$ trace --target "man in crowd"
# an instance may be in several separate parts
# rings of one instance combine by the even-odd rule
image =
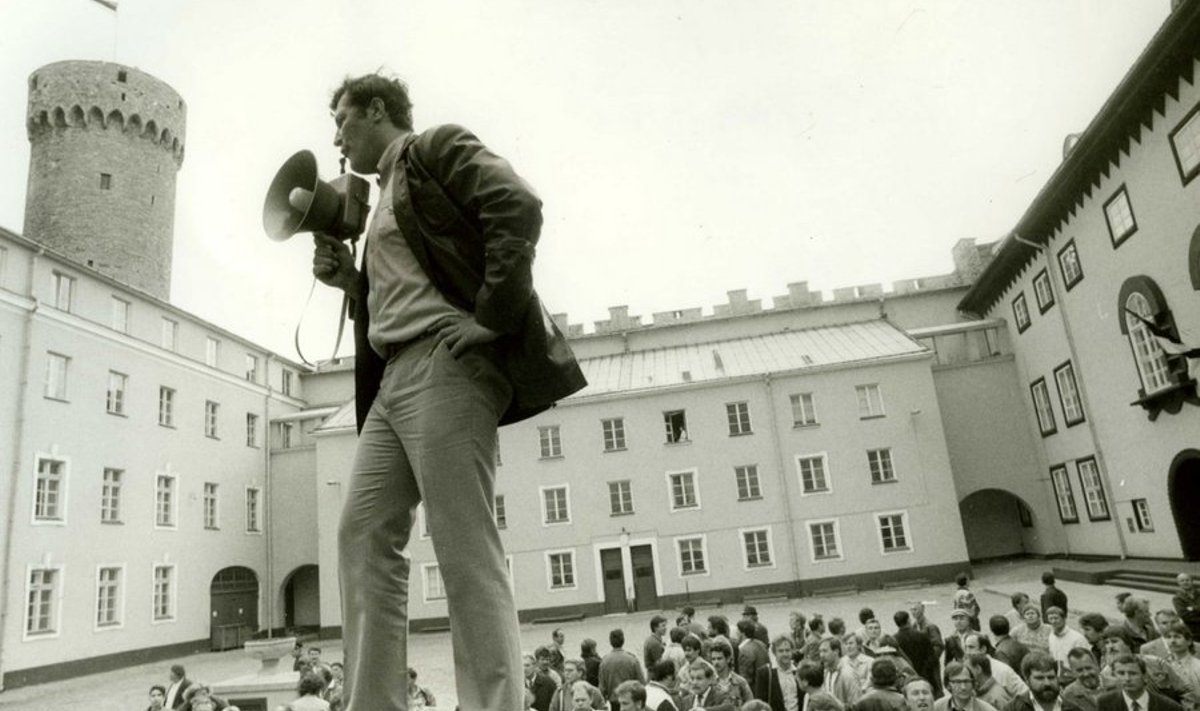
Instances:
[[[1023,658],[1029,651],[1027,647],[1011,637],[1009,621],[1006,616],[994,615],[989,620],[989,626],[992,636],[995,652],[994,657],[1014,669],[1020,669]]]
[[[1146,678],[1147,668],[1142,658],[1132,654],[1122,654],[1114,659],[1112,663],[1113,672],[1118,684],[1118,689],[1104,694],[1099,697],[1097,705],[1099,711],[1182,711],[1182,707],[1172,700],[1149,689]]]
[[[955,609],[950,613],[954,631],[944,639],[943,665],[948,664],[952,661],[961,661],[964,654],[964,640],[966,636],[972,633],[970,622],[970,615],[965,609]]]
[[[566,654],[564,646],[565,642],[565,634],[561,628],[557,628],[553,630],[551,637],[551,644],[547,646],[551,654],[551,667],[561,675],[564,671],[565,655]]]
[[[699,638],[692,634],[688,634],[681,643],[685,657],[685,665],[688,667],[698,659],[702,658],[703,643]]]
[[[1010,629],[1014,629],[1023,623],[1022,609],[1029,603],[1030,599],[1029,595],[1023,592],[1015,592],[1010,597],[1011,608],[1005,612],[1005,616],[1008,620]]]
[[[1043,618],[1047,618],[1047,612],[1050,607],[1057,607],[1061,609],[1065,616],[1068,610],[1068,599],[1065,593],[1060,589],[1056,587],[1056,579],[1052,571],[1046,571],[1041,575],[1041,580],[1045,588],[1041,595],[1040,606]]]
[[[684,640],[688,634],[685,628],[677,626],[670,629],[668,633],[668,642],[664,650],[662,658],[671,661],[675,666],[677,673],[687,662],[686,655],[682,645]]]
[[[1108,619],[1102,614],[1093,612],[1082,615],[1079,620],[1080,631],[1087,639],[1094,657],[1098,661],[1104,658],[1104,649],[1101,637],[1109,625]]]
[[[792,658],[794,646],[790,637],[782,635],[773,640],[772,647],[775,663],[759,669],[755,682],[755,697],[768,703],[772,711],[799,711],[801,693],[794,672]]]
[[[572,692],[581,681],[588,689],[589,707],[595,709],[605,709],[606,705],[603,697],[599,690],[586,682],[584,678],[586,668],[582,659],[576,658],[564,660],[563,683],[553,694],[549,707],[549,711],[570,711],[572,703]]]
[[[690,693],[682,695],[682,709],[702,709],[706,711],[734,711],[740,708],[740,704],[736,706],[715,686],[716,674],[713,665],[702,659],[698,659],[689,666],[690,681]]]
[[[149,692],[149,705],[146,711],[161,711],[165,708],[166,694],[166,689],[163,685],[151,685]]]
[[[649,669],[661,658],[665,650],[664,640],[666,635],[667,625],[667,618],[661,615],[654,615],[649,622],[650,634],[646,639],[643,646],[643,660],[644,668]]]
[[[1101,681],[1099,666],[1090,649],[1071,649],[1068,655],[1068,665],[1074,680],[1062,690],[1062,698],[1069,699],[1079,706],[1083,711],[1098,711],[1097,705],[1099,696],[1104,692]]]
[[[641,683],[633,680],[623,682],[616,688],[616,696],[619,707],[619,711],[644,711],[647,697],[645,686]]]
[[[895,638],[898,647],[908,658],[917,674],[929,681],[931,685],[935,685],[939,675],[939,669],[938,658],[930,639],[927,634],[914,628],[910,622],[910,613],[904,610],[899,610],[894,614],[893,619],[897,627]]]
[[[854,631],[862,639],[866,640],[866,623],[870,620],[876,619],[876,615],[872,609],[868,607],[860,608],[858,615],[858,619],[861,625]]]
[[[1083,711],[1072,700],[1062,697],[1060,693],[1057,664],[1049,654],[1041,651],[1032,651],[1022,661],[1022,672],[1029,683],[1029,692],[1014,699],[1004,711]]]
[[[871,669],[871,688],[851,707],[851,711],[903,711],[906,707],[905,696],[898,692],[896,688],[898,677],[897,667],[891,659],[882,658],[876,660]]]
[[[974,594],[969,588],[969,575],[965,572],[956,575],[957,588],[954,593],[952,606],[956,610],[966,610],[970,616],[970,628],[974,631],[980,631],[979,617],[981,610],[980,606]]]
[[[944,680],[948,694],[937,700],[933,707],[934,711],[995,711],[994,707],[977,698],[975,694],[975,679],[970,669],[963,662],[952,662],[947,664],[944,673]]]
[[[1187,690],[1186,685],[1171,665],[1165,660],[1157,657],[1136,654],[1132,651],[1134,640],[1128,629],[1123,626],[1114,626],[1107,629],[1101,636],[1105,654],[1101,661],[1101,672],[1102,678],[1106,677],[1119,680],[1116,671],[1115,660],[1131,654],[1139,660],[1144,682],[1151,691],[1174,700],[1180,699]]]
[[[1178,589],[1172,600],[1173,607],[1182,623],[1188,626],[1192,633],[1194,639],[1200,639],[1200,591],[1196,587],[1192,576],[1187,573],[1180,573],[1176,578]]]
[[[822,686],[823,690],[832,695],[846,707],[856,702],[861,694],[861,685],[852,667],[846,663],[842,654],[842,641],[834,636],[823,640],[819,643],[818,654],[824,674]]]
[[[757,611],[755,607],[748,605],[744,607],[742,614],[742,619],[747,619],[753,622],[755,629],[753,637],[759,640],[763,644],[764,648],[770,644],[770,640],[767,629],[759,620]]]
[[[1011,631],[1012,637],[1026,646],[1030,651],[1036,650],[1049,653],[1049,640],[1050,630],[1049,626],[1044,624],[1038,607],[1032,604],[1026,604],[1022,611],[1023,625],[1019,626]]]
[[[812,698],[817,694],[822,693],[825,676],[823,667],[819,663],[805,660],[800,663],[796,671],[796,675],[802,696],[801,705],[802,711],[807,711],[811,703]]]
[[[609,700],[612,710],[617,711],[617,702],[614,694],[617,687],[624,681],[633,680],[644,682],[645,678],[643,672],[636,656],[623,649],[625,638],[623,630],[618,628],[610,631],[610,639],[611,651],[601,660],[599,672],[599,688],[604,697]]]
[[[909,610],[913,629],[924,634],[928,637],[933,648],[935,659],[941,659],[944,649],[944,640],[937,625],[927,620],[924,603],[919,600],[915,600],[910,603]],[[935,679],[930,681],[935,697],[941,695],[940,675],[935,675]]]
[[[965,663],[975,678],[975,696],[996,709],[1004,709],[1015,697],[996,681],[992,675],[992,659],[985,654],[974,653],[965,655]]]
[[[738,708],[753,698],[753,693],[746,679],[732,669],[733,657],[733,652],[729,643],[723,640],[715,640],[709,652],[709,657],[716,674],[714,685],[724,698]]]
[[[1082,633],[1067,626],[1065,609],[1055,606],[1050,606],[1046,611],[1046,620],[1052,630],[1048,640],[1049,653],[1059,664],[1061,669],[1068,666],[1068,655],[1071,650],[1077,648],[1089,649],[1090,645],[1087,639]]]
[[[758,670],[770,664],[770,655],[766,644],[756,637],[756,622],[749,617],[743,617],[737,624],[738,629],[741,640],[738,645],[736,656],[737,672],[748,681],[754,680],[757,676]]]
[[[991,672],[996,681],[1012,696],[1016,697],[1029,692],[1028,687],[1025,682],[1015,670],[994,657],[994,651],[988,638],[981,634],[973,633],[964,638],[964,650],[966,654],[985,654],[992,657],[991,666]]]
[[[524,676],[524,685],[526,690],[532,693],[533,697],[532,707],[538,711],[549,711],[550,703],[557,686],[552,678],[539,667],[534,654],[524,653],[522,657]]]
[[[1159,633],[1159,638],[1144,643],[1139,653],[1165,659],[1169,657],[1170,653],[1164,638],[1165,633],[1171,626],[1180,622],[1178,615],[1173,608],[1163,608],[1154,613],[1154,622]]]
[[[169,683],[166,690],[164,708],[173,709],[180,709],[186,703],[186,695],[193,682],[186,677],[186,672],[184,666],[176,663],[169,668]]]
[[[674,663],[669,660],[662,659],[647,671],[649,680],[645,688],[646,698],[644,707],[650,711],[678,711],[680,700],[677,690],[677,669]]]
[[[684,606],[681,610],[681,617],[686,618],[684,622],[679,625],[686,628],[690,634],[694,635],[699,639],[704,639],[706,632],[704,625],[695,620],[695,609],[691,606]]]
[[[917,676],[909,679],[904,682],[902,690],[908,711],[932,711],[935,698],[932,685],[924,678]]]
[[[1122,612],[1125,618],[1124,627],[1130,634],[1132,638],[1132,653],[1139,653],[1142,645],[1160,636],[1153,623],[1149,608],[1149,601],[1143,598],[1129,596],[1122,605]]]

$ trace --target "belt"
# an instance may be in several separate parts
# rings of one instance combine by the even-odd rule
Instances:
[[[427,339],[436,335],[440,329],[430,329],[414,338],[406,341],[384,344],[384,354],[385,360],[390,361],[397,355],[411,347]]]

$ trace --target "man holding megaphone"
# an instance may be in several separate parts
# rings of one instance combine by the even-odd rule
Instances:
[[[451,624],[459,707],[473,711],[511,711],[522,707],[523,687],[516,609],[493,512],[497,426],[535,415],[586,384],[568,345],[533,290],[531,266],[542,222],[540,200],[508,164],[462,127],[442,126],[414,134],[407,88],[401,81],[374,74],[348,79],[334,92],[331,104],[337,129],[334,141],[354,172],[380,176],[380,196],[368,227],[361,270],[345,242],[328,234],[317,234],[312,270],[319,280],[348,294],[356,331],[356,387],[359,439],[339,530],[339,560],[346,662],[345,691],[349,711],[383,711],[406,708],[408,558],[404,555],[419,502],[423,502],[445,590]],[[310,196],[289,188],[286,198],[299,213]]]

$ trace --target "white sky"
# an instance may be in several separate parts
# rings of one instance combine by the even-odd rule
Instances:
[[[0,225],[21,232],[29,148],[24,127],[28,75],[43,64],[66,59],[113,60],[137,67],[171,84],[188,103],[186,157],[178,179],[172,302],[290,357],[293,330],[309,287],[311,242],[306,235],[278,245],[262,235],[260,209],[267,184],[285,158],[303,147],[316,151],[325,178],[337,173],[327,97],[343,76],[384,68],[409,81],[417,130],[442,122],[463,123],[514,164],[544,199],[546,220],[535,268],[536,284],[550,308],[591,329],[611,305],[627,305],[649,323],[651,312],[724,303],[727,290],[745,288],[765,305],[795,280],[823,289],[950,272],[950,247],[960,238],[996,239],[1010,229],[1060,161],[1064,136],[1084,128],[1168,14],[1170,0],[1006,0],[1002,2],[890,2],[882,0],[342,0],[121,0],[119,16],[90,0],[0,0],[4,22],[0,50]],[[307,357],[329,357],[339,301],[323,286],[305,318],[302,339]]]

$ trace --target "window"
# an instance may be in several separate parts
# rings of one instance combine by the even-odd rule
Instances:
[[[813,395],[812,393],[800,393],[790,395],[791,407],[794,427],[805,427],[817,425],[818,423]]]
[[[666,444],[688,442],[688,437],[685,410],[676,410],[664,412],[664,422],[666,433]]]
[[[1012,300],[1012,309],[1015,323],[1018,333],[1022,333],[1030,327],[1031,323],[1030,317],[1024,293],[1020,293]]]
[[[1104,205],[1104,211],[1112,244],[1115,249],[1137,230],[1137,224],[1131,206],[1126,188],[1122,185],[1117,191]]]
[[[176,486],[177,481],[175,476],[160,473],[156,475],[155,502],[155,527],[170,528],[175,527]]]
[[[291,422],[280,423],[280,448],[290,448],[294,446],[295,424]]]
[[[212,401],[206,401],[205,406],[205,433],[207,437],[214,438],[218,438],[218,418],[219,404]]]
[[[612,481],[608,483],[610,499],[610,510],[612,516],[632,514],[634,512],[632,500],[631,482],[628,480]]]
[[[672,511],[699,508],[700,502],[696,482],[696,470],[671,472],[667,474]]]
[[[1047,270],[1043,269],[1034,277],[1033,284],[1035,295],[1039,310],[1039,313],[1044,314],[1053,306],[1055,302],[1053,290]]]
[[[1084,411],[1074,372],[1072,363],[1068,361],[1054,370],[1054,374],[1061,407],[1063,412],[1064,422],[1068,428],[1084,421],[1085,417]]]
[[[40,522],[65,523],[67,463],[63,460],[39,457],[36,463],[36,474],[34,504],[34,520]]]
[[[1102,481],[1096,460],[1093,456],[1076,461],[1086,510],[1090,521],[1105,521],[1111,519]]]
[[[57,309],[69,312],[72,307],[74,286],[75,278],[62,273],[54,272],[53,277],[55,293],[55,299],[54,304]]]
[[[753,500],[762,498],[762,496],[758,473],[756,465],[746,465],[742,466],[736,466],[734,469],[738,500],[743,501]]]
[[[174,427],[174,408],[175,390],[164,386],[160,386],[159,393],[158,422],[159,426]]]
[[[496,467],[502,466],[502,460],[500,444],[500,438],[498,430],[494,443],[495,456],[494,461]]]
[[[541,459],[554,458],[562,457],[562,451],[560,435],[560,429],[558,425],[538,427],[539,433]]]
[[[730,436],[735,436],[751,434],[751,426],[748,406],[748,402],[726,403],[727,417]]]
[[[1144,294],[1138,291],[1132,291],[1125,300],[1125,322],[1136,365],[1145,394],[1149,395],[1170,387],[1172,383],[1166,355],[1145,321],[1155,322],[1155,316],[1149,301]]]
[[[838,529],[836,520],[827,520],[825,521],[813,521],[808,524],[811,554],[814,561],[821,561],[841,559],[842,555],[838,541]]]
[[[604,451],[608,452],[626,450],[623,418],[602,419],[602,426],[604,445]]]
[[[494,498],[494,512],[495,522],[498,529],[507,529],[507,521],[505,495],[496,495]]]
[[[870,384],[856,386],[856,392],[858,408],[858,412],[860,419],[864,419],[884,416],[884,408],[880,388],[878,384]]]
[[[574,551],[569,551],[547,552],[548,581],[550,590],[565,589],[572,589],[576,587],[574,568]]]
[[[260,507],[261,489],[251,487],[246,489],[246,533],[262,533],[260,511]]]
[[[177,348],[177,343],[178,323],[172,319],[162,318],[161,345],[164,349],[174,352]]]
[[[890,448],[881,448],[867,451],[868,460],[872,484],[880,484],[896,481]]]
[[[1187,185],[1200,171],[1200,106],[1192,109],[1176,127],[1170,132],[1169,137],[1183,184]]]
[[[258,447],[258,416],[253,413],[246,413],[246,445],[250,447]]]
[[[118,567],[100,567],[97,572],[96,611],[95,627],[99,628],[119,626],[121,622],[120,615],[120,605],[122,569]]]
[[[1079,519],[1077,507],[1070,479],[1065,465],[1058,465],[1050,469],[1051,478],[1061,523],[1078,523]]]
[[[829,492],[830,488],[826,471],[826,454],[796,456],[796,461],[802,489],[802,495]]]
[[[219,529],[218,518],[218,484],[211,482],[205,482],[203,486],[203,520],[205,529],[214,530]]]
[[[745,569],[774,567],[771,549],[770,528],[740,530],[743,546]]]
[[[566,485],[552,487],[541,487],[543,508],[543,519],[544,525],[566,524],[570,522],[570,516],[568,490]]]
[[[283,369],[281,377],[281,391],[283,396],[292,396],[294,384],[294,374],[291,370]]]
[[[423,573],[424,593],[424,598],[425,602],[437,600],[442,600],[446,598],[445,588],[438,564],[426,564],[422,566]]]
[[[245,379],[250,382],[258,382],[258,370],[259,364],[258,357],[247,353],[245,363]]]
[[[1131,501],[1133,509],[1138,532],[1153,532],[1154,528],[1150,513],[1148,502],[1146,498],[1138,498]]]
[[[1040,432],[1043,437],[1056,433],[1056,424],[1046,384],[1044,378],[1039,378],[1032,383],[1030,387],[1036,416]]]
[[[123,83],[127,82],[127,70],[118,70],[118,82]]]
[[[1070,240],[1058,253],[1058,261],[1063,282],[1067,291],[1071,290],[1077,283],[1083,279],[1083,274],[1074,240]]]
[[[707,574],[705,540],[702,536],[675,539],[679,556],[679,567],[681,576]]]
[[[173,620],[175,616],[175,603],[174,599],[175,591],[174,577],[175,567],[170,565],[155,565],[153,571],[153,597],[152,601],[153,609],[152,615],[153,621],[158,622]]]
[[[123,333],[128,333],[128,323],[129,313],[131,306],[129,302],[114,296],[112,300],[112,328],[117,331]]]
[[[911,550],[906,527],[906,515],[902,512],[880,514],[877,518],[882,549],[883,553],[890,553],[907,551]]]
[[[58,630],[58,613],[60,593],[59,589],[61,573],[61,569],[46,567],[30,568],[28,580],[25,633],[26,637],[55,635]]]
[[[206,338],[205,364],[211,367],[217,367],[219,354],[220,341],[210,336]]]
[[[128,376],[124,374],[114,371],[109,371],[106,398],[106,411],[110,414],[125,415],[125,407]]]
[[[419,538],[423,540],[431,538],[431,534],[430,525],[424,502],[419,502],[416,508],[417,529],[419,533]]]
[[[49,351],[47,355],[47,366],[44,387],[44,397],[57,400],[67,400],[67,380],[69,357]]]
[[[101,514],[100,518],[102,523],[119,523],[121,511],[121,491],[124,475],[123,470],[111,468],[104,468],[102,478],[101,507]]]

